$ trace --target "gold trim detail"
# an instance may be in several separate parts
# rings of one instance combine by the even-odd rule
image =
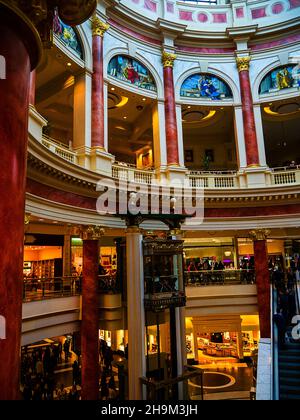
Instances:
[[[245,71],[249,71],[250,67],[251,57],[237,57],[236,60],[237,65],[239,73],[240,72]]]
[[[110,27],[110,25],[103,22],[96,16],[93,16],[92,21],[92,32],[93,36],[99,36],[103,38],[105,33]]]
[[[169,53],[165,51],[164,50],[162,56],[162,60],[163,66],[164,68],[169,67],[173,68],[174,67],[174,63],[177,58],[177,55],[175,54]]]
[[[249,235],[252,240],[257,241],[261,241],[265,240],[270,236],[271,232],[269,229],[256,229],[258,230],[253,230],[249,232]]]
[[[99,226],[95,226],[89,225],[91,226],[82,226],[77,230],[77,234],[79,234],[82,240],[100,240],[105,234],[105,230],[103,227]]]

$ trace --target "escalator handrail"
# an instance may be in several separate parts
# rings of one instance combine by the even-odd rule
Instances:
[[[272,289],[271,287],[271,298],[272,306],[271,304],[272,312],[272,324],[273,326],[271,330],[272,332],[272,340],[271,338],[272,346],[272,376],[273,374],[272,383],[273,385],[272,390],[273,394],[271,399],[278,402],[280,398],[279,389],[279,348],[278,343],[279,341],[278,328],[276,324],[273,320],[273,316],[277,311],[277,290],[274,284]]]

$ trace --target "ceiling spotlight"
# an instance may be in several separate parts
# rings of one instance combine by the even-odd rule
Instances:
[[[112,86],[111,91],[115,91],[115,88],[113,87]]]
[[[69,61],[67,64],[68,67],[71,67],[72,65],[71,61],[70,63]]]
[[[145,102],[146,100],[146,98],[141,99]]]
[[[126,120],[127,118],[127,116],[122,117]]]

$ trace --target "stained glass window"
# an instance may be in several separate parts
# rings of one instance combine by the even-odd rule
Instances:
[[[54,22],[53,31],[65,45],[70,48],[82,59],[83,59],[83,52],[79,38],[75,30],[71,27],[63,23],[60,19],[56,13],[54,18]]]
[[[130,57],[126,56],[118,55],[113,58],[110,62],[108,68],[108,74],[113,77],[127,83],[134,85],[138,87],[156,92],[157,90],[155,82],[153,77],[149,70],[142,64],[138,61]]]
[[[199,73],[191,76],[186,79],[183,84],[181,88],[181,96],[189,98],[206,98],[212,100],[221,100],[226,99],[234,97],[229,86],[223,81],[217,77],[210,74]]]
[[[272,93],[283,90],[283,89],[287,89],[295,87],[300,87],[300,68],[295,65],[288,65],[286,66],[282,66],[277,68],[269,73],[263,80],[260,87],[260,94]]]

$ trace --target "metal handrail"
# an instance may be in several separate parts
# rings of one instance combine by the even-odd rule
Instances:
[[[244,284],[255,284],[256,280],[255,275],[255,270],[251,269],[229,270],[213,270],[205,271],[207,270],[193,271],[185,272],[185,287],[194,287],[214,285],[234,285],[238,283],[243,285]]]
[[[82,289],[82,276],[76,276],[67,276],[48,278],[37,278],[33,277],[29,278],[24,278],[23,287],[23,302],[27,302],[44,300],[61,297],[68,297],[81,295]],[[120,293],[120,289],[117,283],[116,275],[106,274],[108,275],[99,275],[98,292],[108,294],[116,294]]]
[[[273,386],[272,393],[273,391],[272,400],[279,401],[280,397],[279,390],[279,339],[278,328],[275,322],[273,322],[273,315],[277,312],[278,294],[275,285],[271,288],[271,317],[273,328],[271,328],[272,357],[272,369],[273,381],[272,379]]]

